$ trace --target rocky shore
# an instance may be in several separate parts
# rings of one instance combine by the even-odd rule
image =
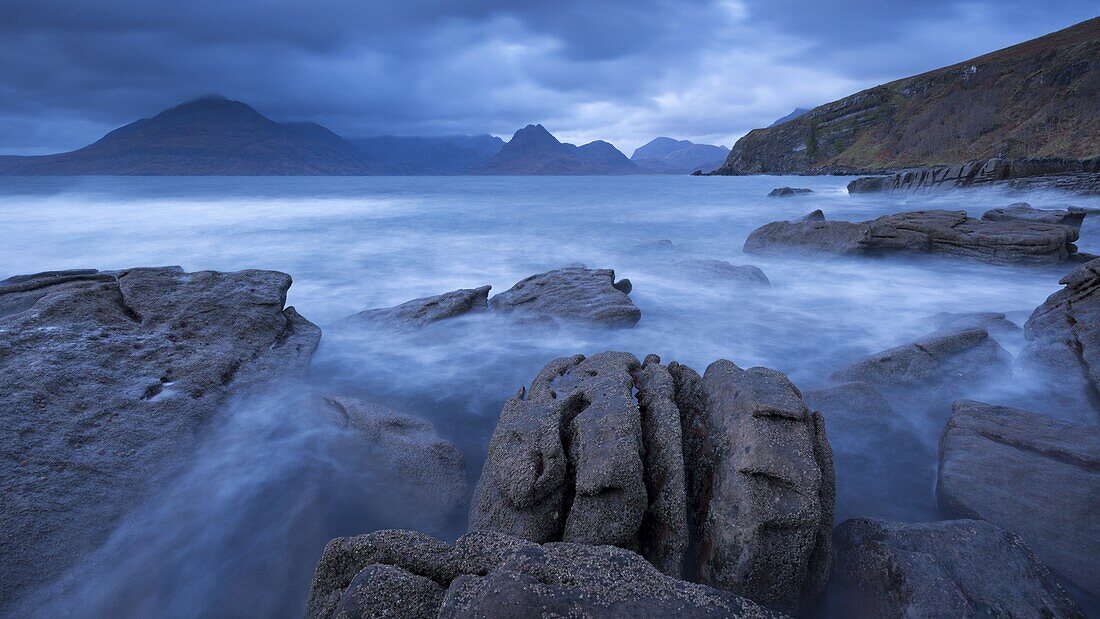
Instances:
[[[911,192],[921,190],[998,186],[1018,190],[1056,190],[1085,195],[1100,195],[1100,156],[1089,159],[1057,158],[1025,159],[1010,159],[994,158],[971,161],[956,165],[904,170],[889,175],[858,178],[848,184],[848,193],[869,193],[887,191]]]

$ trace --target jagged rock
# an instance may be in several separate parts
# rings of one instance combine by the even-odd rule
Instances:
[[[761,269],[753,265],[733,265],[726,261],[711,259],[697,259],[678,262],[676,266],[687,272],[709,278],[756,285],[770,286],[770,281]]]
[[[338,538],[329,543],[319,563],[310,594],[307,619],[331,619],[348,609],[348,616],[485,617],[651,617],[666,616],[710,618],[778,619],[781,615],[727,592],[677,580],[659,572],[638,555],[621,548],[564,543],[537,544],[501,534],[477,531],[463,536],[452,546],[421,534],[405,531],[382,531],[354,538]]]
[[[641,313],[622,289],[630,290],[629,284],[616,284],[614,271],[609,269],[590,269],[579,267],[570,267],[534,275],[518,282],[510,289],[492,297],[489,302],[492,310],[500,312],[516,312],[539,318],[585,323],[613,327],[632,327],[641,318]]]
[[[998,208],[987,211],[982,215],[982,219],[988,221],[1026,221],[1070,226],[1079,229],[1086,215],[1086,211],[1072,207],[1067,210],[1047,210],[1034,208],[1028,203],[1022,202],[1012,204],[1004,208]]]
[[[729,361],[719,360],[709,366],[701,382],[706,402],[703,424],[712,477],[702,483],[709,488],[709,503],[693,506],[700,531],[699,554],[696,561],[700,581],[792,614],[820,593],[827,579],[831,560],[831,535],[835,497],[832,455],[826,436],[823,418],[807,409],[797,388],[781,373],[765,368],[741,369]]]
[[[969,258],[992,263],[1017,264],[1055,264],[1064,262],[1076,253],[1077,230],[1068,226],[1018,220],[986,221],[968,217],[964,211],[914,211],[889,215],[867,222],[818,221],[772,222],[752,232],[744,244],[745,253],[771,253],[814,252],[843,255],[930,254]]]
[[[1022,369],[1038,372],[1041,380],[1056,386],[1050,398],[1061,408],[1077,419],[1092,424],[1097,424],[1096,405],[1100,383],[1100,259],[1096,259],[1078,268],[1060,281],[1065,287],[1052,295],[1032,313],[1024,328],[1028,343],[1016,362]]]
[[[804,188],[780,187],[782,188],[776,188],[769,192],[768,197],[786,197],[811,194],[814,193],[812,189]]]
[[[954,403],[952,415],[941,437],[937,497],[942,510],[953,516],[987,520],[1019,535],[1047,565],[1095,595],[1100,595],[1100,508],[1100,427],[1078,425],[1019,410],[963,400]]]
[[[0,609],[26,588],[53,578],[103,542],[126,510],[149,494],[152,473],[169,471],[191,447],[199,430],[215,417],[227,400],[272,381],[285,380],[306,372],[321,331],[284,304],[291,278],[284,273],[252,270],[229,273],[207,271],[187,273],[176,267],[100,272],[93,270],[61,271],[14,277],[0,283],[0,373],[5,379],[0,395],[0,502]]]
[[[886,177],[877,176],[875,177],[866,177],[858,178],[850,182],[847,186],[847,190],[849,194],[862,193],[872,193],[885,191],[887,187],[886,182]]]
[[[866,187],[866,191],[909,191],[1001,185],[1014,190],[1058,190],[1084,194],[1100,194],[1100,157],[1081,159],[1057,157],[1047,158],[1015,159],[993,158],[975,160],[956,165],[905,170],[887,177],[861,178],[849,183],[849,193],[856,193]],[[852,186],[860,183],[854,192]],[[881,181],[881,185],[870,181]]]
[[[474,289],[461,289],[434,296],[415,299],[394,307],[366,310],[351,317],[356,320],[372,323],[391,328],[402,329],[421,327],[434,322],[471,313],[486,311],[488,293],[491,287],[487,285]]]
[[[807,406],[824,416],[833,453],[837,482],[836,514],[838,519],[856,516],[883,518],[899,518],[924,513],[930,518],[936,516],[928,501],[928,489],[935,479],[927,464],[936,456],[920,439],[906,418],[896,415],[883,395],[868,383],[851,382],[802,392]]]
[[[1012,357],[984,329],[968,328],[954,331],[940,331],[917,341],[874,354],[834,373],[830,379],[840,382],[860,381],[879,386],[894,387],[912,387],[928,385],[942,386],[950,390],[958,386],[977,383],[1011,374]]]
[[[840,606],[838,616],[889,618],[922,617],[1039,617],[1085,619],[1083,613],[1019,537],[986,522],[971,520],[961,520],[926,523],[897,523],[853,518],[838,526],[835,533],[837,555],[834,584],[829,590]]]
[[[419,526],[442,523],[459,514],[468,506],[468,483],[465,458],[453,444],[441,438],[433,424],[423,419],[403,414],[353,398],[331,396],[323,399],[322,405],[336,423],[352,432],[356,440],[350,457],[364,457],[363,469],[377,471],[379,479],[384,479],[388,510],[411,514]]]
[[[470,530],[496,531],[540,543],[555,541],[607,544],[635,550],[665,573],[698,580],[781,610],[796,610],[819,593],[828,573],[835,493],[831,455],[821,417],[808,411],[795,387],[780,373],[762,368],[742,370],[726,360],[713,363],[704,378],[675,361],[664,368],[654,354],[641,363],[625,352],[557,359],[546,366],[529,388],[505,404],[471,508]]]

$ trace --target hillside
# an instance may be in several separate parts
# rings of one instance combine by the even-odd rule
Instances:
[[[697,170],[710,171],[722,164],[729,152],[728,147],[705,144],[696,144],[687,140],[677,140],[666,137],[658,137],[635,150],[630,159],[645,170],[661,173],[674,173],[687,174]]]
[[[954,65],[881,85],[818,107],[797,118],[772,127],[754,130],[738,141],[717,174],[773,174],[851,172],[942,165],[992,157],[1027,158],[1055,156],[1081,158],[1100,154],[1100,114],[1095,113],[1100,96],[1100,18],[1094,18],[1070,28]]]
[[[464,135],[420,137],[380,136],[347,140],[365,155],[391,164],[399,174],[451,175],[465,173],[470,169],[483,163],[499,151],[505,143],[498,137],[485,134],[468,136]]]
[[[472,169],[469,173],[487,175],[614,175],[643,173],[643,171],[612,145],[603,141],[596,141],[580,146],[560,142],[541,125],[529,125],[515,133],[512,139],[501,148],[499,152],[484,163]]]
[[[111,132],[93,144],[72,152],[44,156],[0,157],[0,174],[15,175],[355,175],[392,173],[391,166],[361,153],[346,141],[322,126],[311,123],[279,124],[265,117],[246,104],[219,97],[207,97],[185,103],[150,118],[136,121]]]

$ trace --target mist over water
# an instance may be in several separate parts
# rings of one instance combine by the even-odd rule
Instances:
[[[1077,206],[1100,208],[1100,199],[981,190],[903,196],[847,195],[843,177],[648,177],[142,178],[5,178],[0,185],[0,276],[69,268],[109,269],[176,264],[191,270],[275,269],[294,276],[288,302],[325,332],[307,384],[284,386],[277,392],[236,402],[212,424],[191,460],[165,472],[149,502],[135,509],[100,552],[25,605],[45,616],[186,617],[300,616],[315,561],[328,538],[386,527],[418,528],[452,539],[464,530],[462,518],[432,523],[391,508],[387,484],[342,433],[302,403],[308,393],[356,396],[430,421],[466,455],[471,483],[476,482],[501,405],[555,356],[618,350],[683,362],[701,372],[717,358],[780,369],[804,391],[826,385],[829,374],[861,356],[911,341],[936,329],[926,318],[938,312],[1000,311],[1020,325],[1074,266],[1014,269],[956,260],[773,258],[743,255],[740,247],[751,230],[772,220],[797,218],[820,207],[829,219],[867,219],[898,211],[937,208],[967,210],[972,216],[1022,200],[1041,208]],[[630,279],[642,319],[635,328],[617,331],[519,326],[494,315],[467,316],[401,335],[376,331],[341,320],[352,313],[442,292],[491,284],[498,293],[530,274],[572,264],[611,269]],[[860,515],[905,520],[934,520],[936,444],[955,396],[923,393],[888,394],[895,413],[890,436],[874,437],[876,453],[889,450],[861,477],[838,475],[837,519]],[[1062,416],[1062,411],[1044,409],[1041,386],[1018,374],[1011,380],[966,392],[965,397]],[[723,282],[676,268],[676,261],[703,257],[759,266],[773,283],[765,288]],[[828,426],[828,437],[835,451],[858,451],[869,438],[847,426]],[[1088,217],[1082,229],[1080,250],[1100,254],[1100,221]],[[785,185],[813,188],[810,197],[765,198],[769,189]],[[673,241],[674,252],[646,247],[661,238]],[[1015,355],[1023,339],[1007,337],[1000,343]]]

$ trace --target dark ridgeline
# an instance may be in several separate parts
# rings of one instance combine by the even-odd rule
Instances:
[[[688,174],[697,170],[709,171],[721,166],[730,151],[727,147],[704,144],[696,144],[687,140],[677,140],[666,137],[658,137],[635,150],[630,159],[640,167],[650,172]]]
[[[379,136],[347,140],[365,155],[391,163],[397,174],[448,175],[465,173],[470,169],[483,163],[500,151],[505,143],[501,138],[487,134],[477,135],[431,136],[427,137]]]
[[[645,172],[608,142],[596,141],[580,146],[560,142],[540,124],[529,125],[515,133],[512,139],[501,148],[499,152],[482,164],[470,170],[470,174],[491,175],[608,175],[639,174]]]
[[[1095,113],[1100,97],[1100,18],[1094,18],[1063,30],[954,65],[871,88],[814,109],[794,119],[750,132],[736,143],[724,165],[715,172],[724,175],[759,174],[843,173],[945,165],[990,158],[1017,159],[1044,157],[1088,158],[1100,154],[1100,116]]]
[[[797,107],[790,113],[774,121],[769,127],[774,127],[795,119],[805,114],[810,111],[808,108]]]

